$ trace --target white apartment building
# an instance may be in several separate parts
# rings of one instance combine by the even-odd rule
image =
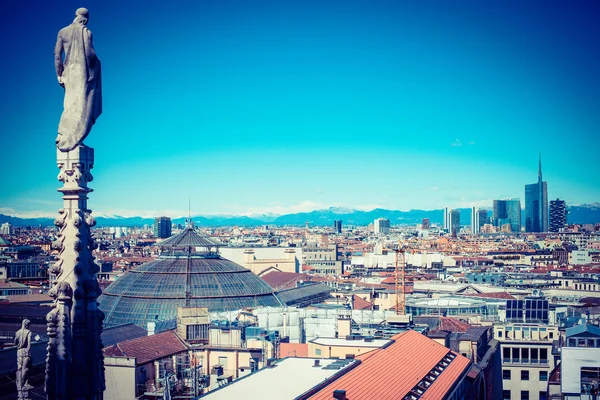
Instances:
[[[381,218],[379,218],[374,220],[374,233],[377,234],[388,234],[390,231],[390,223],[389,219]]]
[[[12,235],[13,231],[12,226],[10,223],[6,222],[0,226],[0,234],[7,235]]]
[[[596,326],[588,324],[582,324],[567,329],[565,343],[561,350],[561,389],[562,399],[567,400],[572,400],[589,399],[593,398],[590,394],[590,387],[593,381],[600,382],[600,329]]]

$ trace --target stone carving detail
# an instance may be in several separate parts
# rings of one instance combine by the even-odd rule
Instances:
[[[97,299],[101,292],[96,276],[100,269],[94,261],[93,251],[94,245],[90,230],[96,223],[87,205],[88,195],[93,191],[87,186],[93,179],[91,172],[94,164],[94,150],[83,143],[100,111],[99,104],[100,86],[100,65],[92,46],[90,54],[91,35],[85,26],[88,16],[87,10],[79,9],[74,23],[60,32],[57,48],[62,63],[62,52],[67,53],[63,64],[57,67],[59,82],[65,87],[67,99],[85,102],[78,105],[69,104],[68,110],[66,100],[57,140],[57,164],[59,169],[58,180],[64,185],[57,190],[63,194],[63,206],[54,222],[59,230],[58,238],[52,245],[58,252],[57,260],[49,270],[55,278],[55,283],[49,293],[54,300],[53,308],[46,316],[49,340],[47,351],[45,388],[48,399],[101,399],[105,387],[101,335],[104,314],[97,307]],[[88,57],[85,72],[77,63],[86,62],[81,56]],[[77,81],[82,71],[87,74],[86,81]],[[85,91],[87,97],[80,98],[80,89]]]

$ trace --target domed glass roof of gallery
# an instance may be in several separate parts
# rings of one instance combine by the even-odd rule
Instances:
[[[219,256],[218,251],[220,244],[194,230],[192,226],[188,226],[180,233],[158,244],[161,248],[161,254],[157,259],[141,265],[121,276],[105,289],[103,294],[99,297],[99,307],[105,314],[104,328],[133,323],[146,329],[147,323],[176,319],[177,307],[189,306],[194,307],[207,307],[210,312],[236,310],[246,307],[272,306],[276,307],[285,305],[268,284],[249,270],[231,261]],[[198,248],[205,251],[193,251]]]

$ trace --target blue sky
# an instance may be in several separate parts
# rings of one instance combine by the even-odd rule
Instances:
[[[169,1],[119,2],[111,0],[79,2],[9,1],[0,13],[0,29],[4,39],[0,124],[4,172],[0,178],[0,213],[53,215],[60,206],[54,143],[64,95],[55,78],[52,53],[57,31],[71,22],[75,9],[83,5],[90,9],[90,27],[103,70],[103,112],[85,143],[97,153],[89,205],[96,213],[127,215],[185,214],[190,197],[193,213],[293,212],[335,206],[359,208],[428,209],[490,204],[493,198],[524,197],[524,184],[536,182],[538,150],[541,154],[550,198],[560,197],[572,204],[600,201],[600,138],[600,2],[590,1],[284,1]]]

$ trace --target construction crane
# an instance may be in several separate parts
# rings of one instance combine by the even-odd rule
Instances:
[[[400,241],[397,249],[394,249],[395,253],[395,276],[396,310],[396,315],[406,315],[406,281],[405,268],[406,264],[405,259],[405,251],[404,247],[400,247]],[[402,256],[402,260],[399,267],[399,257],[400,253]]]
[[[387,248],[383,250],[394,251],[395,253],[395,275],[396,313],[398,315],[406,315],[406,273],[405,269],[406,265],[405,254],[407,247],[398,242],[398,247],[393,249]],[[402,259],[400,263],[399,256],[402,255]]]

